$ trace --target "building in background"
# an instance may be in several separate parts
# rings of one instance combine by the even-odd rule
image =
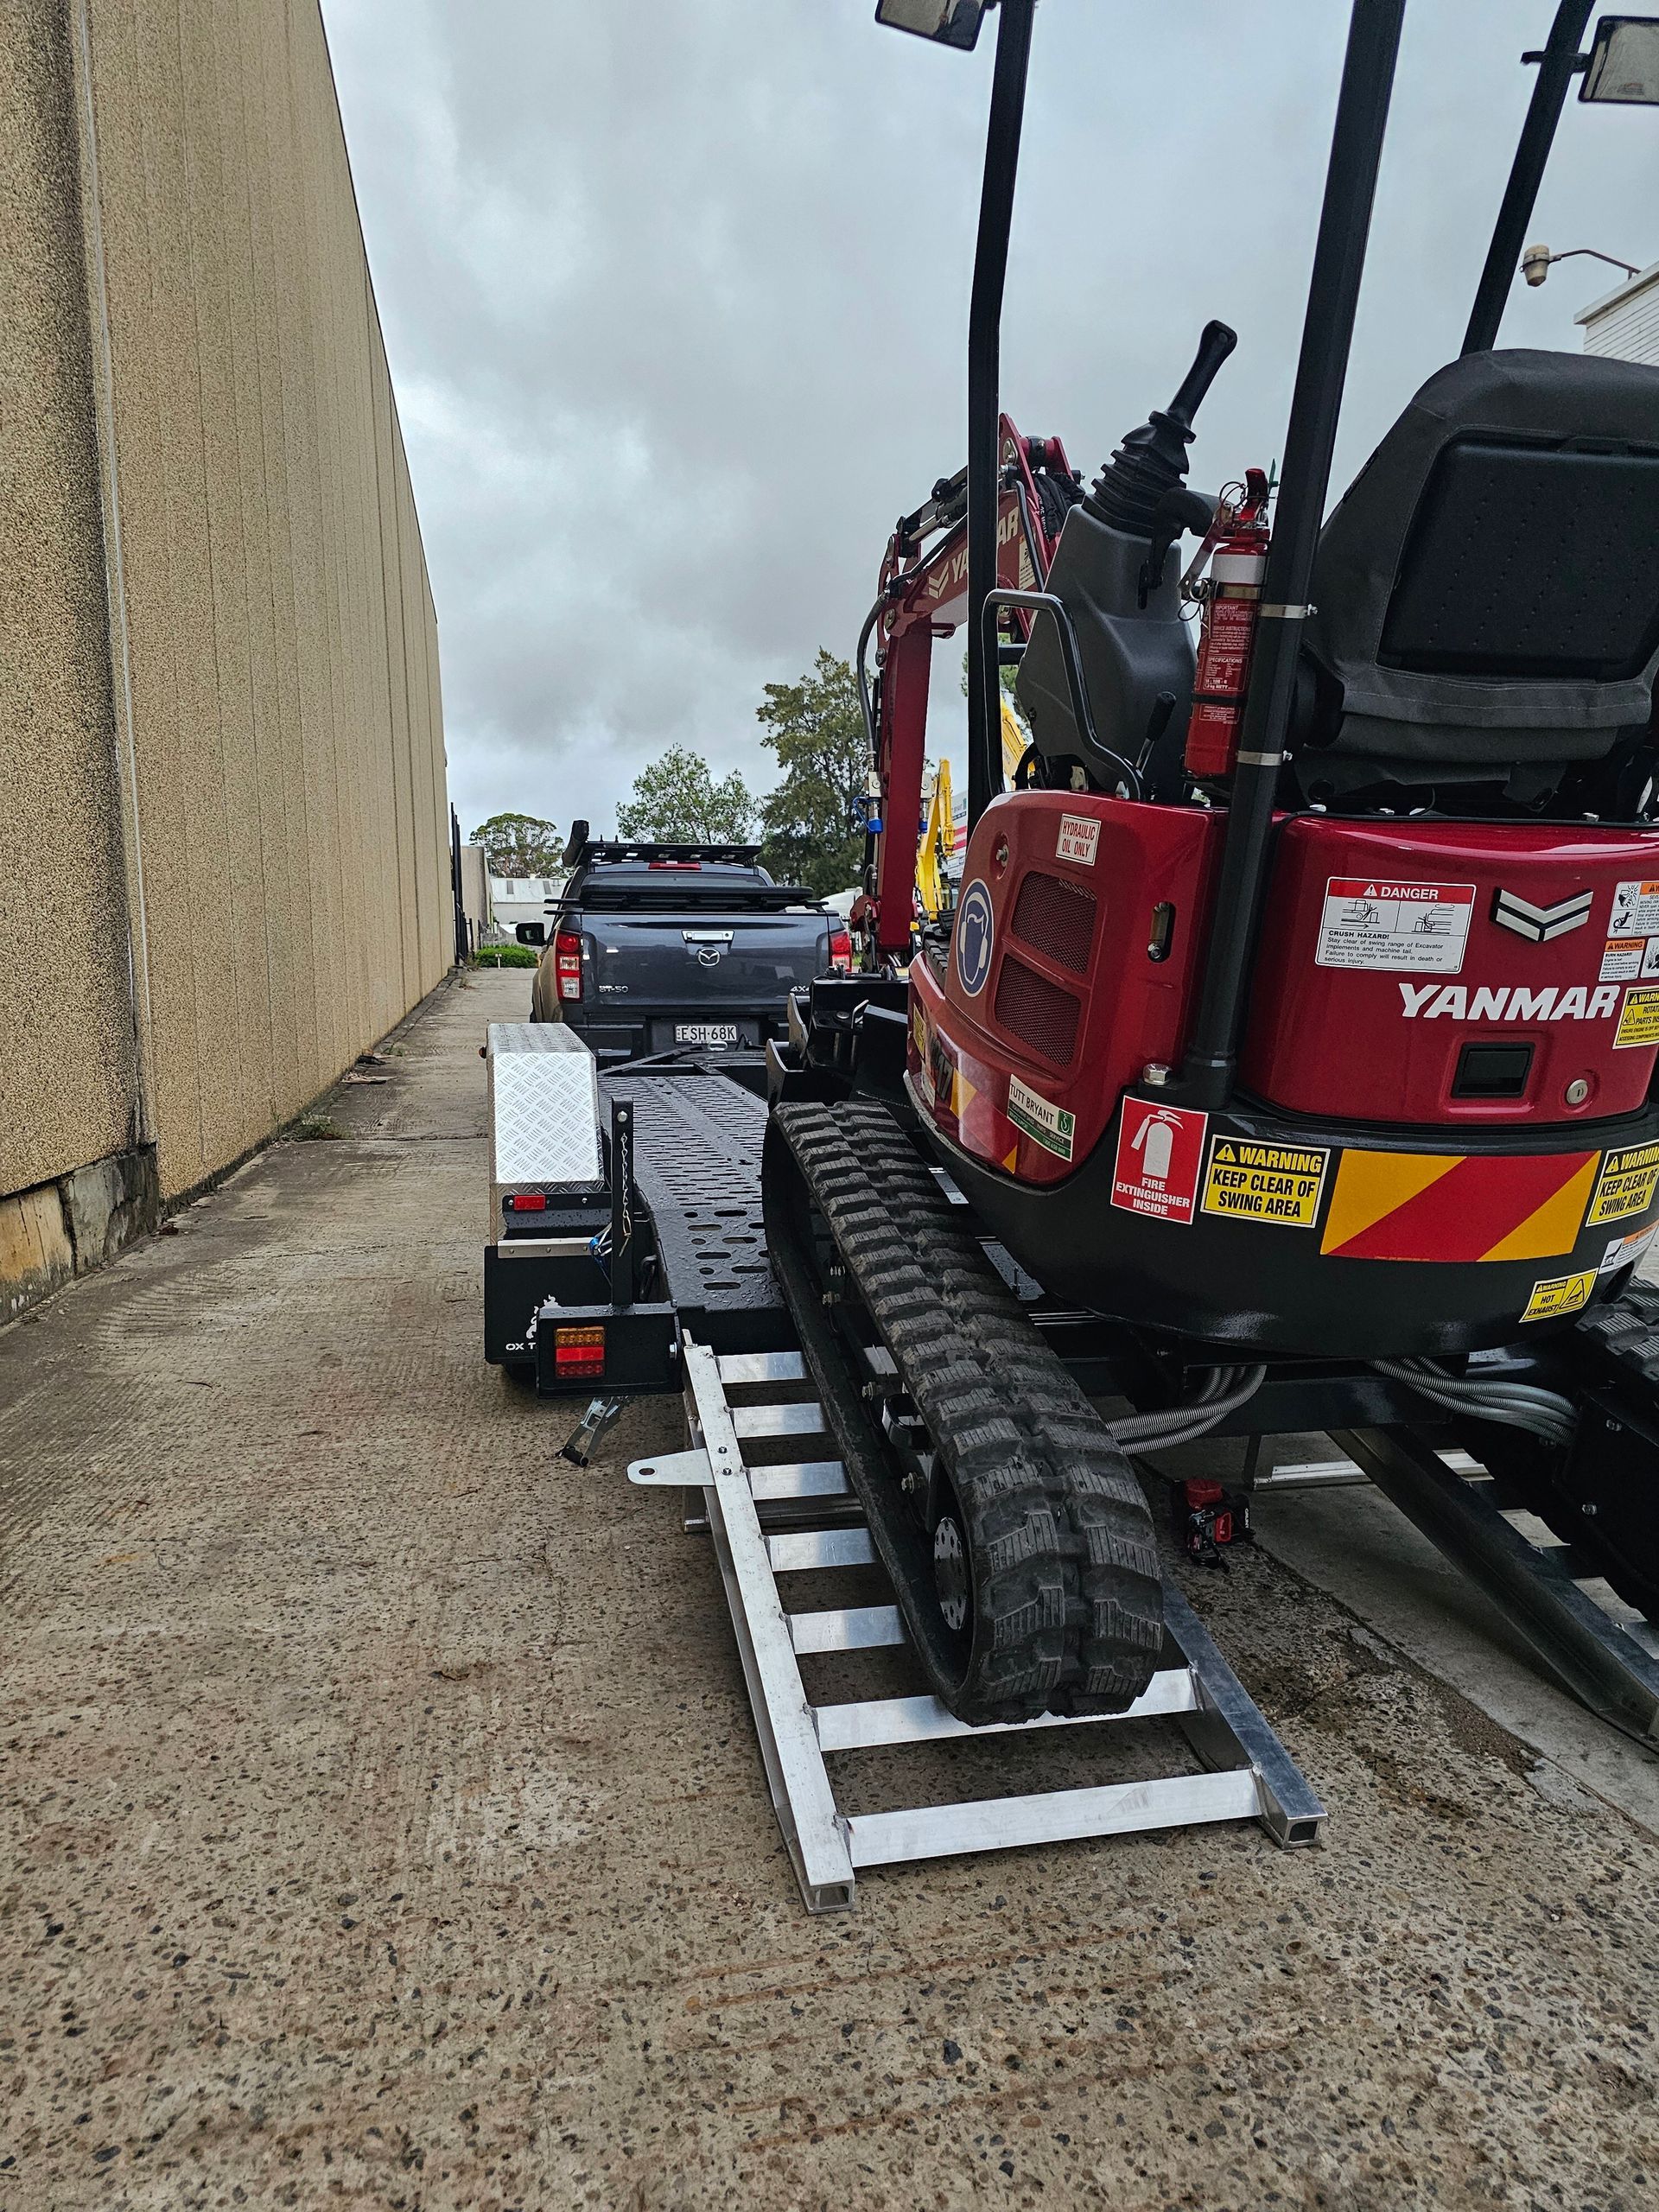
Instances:
[[[518,923],[544,920],[563,887],[564,877],[502,877],[492,875],[489,879],[490,905],[493,919],[500,936],[512,940]]]
[[[1631,361],[1659,365],[1659,262],[1655,263],[1592,302],[1573,318],[1585,330],[1584,346],[1586,353],[1605,354]]]
[[[442,978],[456,950],[435,615],[317,0],[22,0],[0,10],[0,115],[7,176],[0,207],[0,1319],[117,1245],[282,1128]]]

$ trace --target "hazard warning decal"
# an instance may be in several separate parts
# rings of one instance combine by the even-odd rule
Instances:
[[[1314,1226],[1330,1155],[1327,1149],[1263,1144],[1218,1135],[1211,1140],[1200,1209],[1206,1213],[1287,1226]]]
[[[1346,1258],[1460,1263],[1551,1257],[1572,1252],[1580,1234],[1600,1157],[1599,1153],[1556,1153],[1532,1155],[1467,1155],[1345,1149],[1340,1155],[1321,1243],[1321,1252]]]
[[[1649,1046],[1659,1041],[1659,987],[1647,986],[1626,990],[1613,1047],[1624,1048]]]
[[[1659,1185],[1659,1142],[1606,1152],[1586,1219],[1586,1225],[1598,1225],[1648,1211]]]
[[[1586,1305],[1598,1279],[1594,1269],[1536,1282],[1521,1317],[1522,1323],[1567,1315],[1578,1312]]]
[[[1193,1219],[1208,1117],[1205,1113],[1162,1105],[1149,1100],[1125,1097],[1115,1165],[1111,1204],[1125,1210],[1188,1226]]]
[[[1476,897],[1476,886],[1327,878],[1315,964],[1334,968],[1456,974],[1462,967]]]

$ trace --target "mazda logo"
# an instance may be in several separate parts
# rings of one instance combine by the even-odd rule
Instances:
[[[705,944],[697,949],[696,957],[699,964],[710,968],[718,964],[721,956],[721,949]]]

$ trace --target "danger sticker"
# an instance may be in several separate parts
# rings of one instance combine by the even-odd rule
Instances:
[[[1649,942],[1643,938],[1610,938],[1605,942],[1598,980],[1604,982],[1635,982],[1641,976]]]
[[[1633,936],[1649,937],[1659,933],[1659,880],[1626,880],[1616,884],[1608,931],[1613,937]]]
[[[1659,1185],[1659,1142],[1605,1153],[1585,1225],[1594,1226],[1647,1211]]]
[[[1535,1282],[1521,1319],[1523,1323],[1573,1313],[1585,1306],[1597,1281],[1597,1270],[1592,1270]]]
[[[1599,1275],[1607,1275],[1638,1261],[1650,1247],[1659,1231],[1659,1223],[1611,1240],[1606,1248],[1598,1271]]]
[[[1124,1102],[1115,1164],[1112,1204],[1126,1210],[1187,1226],[1193,1220],[1208,1116],[1204,1112],[1164,1106],[1147,1100],[1128,1097]]]
[[[1075,1129],[1075,1116],[1027,1088],[1017,1077],[1010,1077],[1007,1113],[1008,1122],[1039,1145],[1062,1160],[1072,1159]]]
[[[1098,819],[1067,813],[1060,817],[1054,857],[1092,868],[1096,862],[1100,826]]]
[[[1626,990],[1613,1045],[1615,1049],[1641,1046],[1659,1042],[1659,987],[1642,987]]]
[[[1211,1141],[1200,1208],[1208,1213],[1284,1225],[1314,1226],[1330,1154],[1328,1150],[1258,1144],[1218,1135]]]
[[[1463,963],[1476,896],[1475,886],[1328,878],[1315,964],[1335,968],[1457,974]]]

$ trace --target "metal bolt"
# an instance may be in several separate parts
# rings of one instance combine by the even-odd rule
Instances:
[[[1580,1077],[1573,1080],[1567,1087],[1565,1093],[1566,1103],[1570,1106],[1577,1106],[1584,1103],[1590,1094],[1590,1084],[1586,1079]]]
[[[1144,1084],[1150,1087],[1161,1087],[1169,1082],[1172,1069],[1165,1063],[1149,1063],[1143,1067],[1141,1078]]]
[[[1581,1513],[1587,1517],[1595,1517],[1599,1512],[1599,1506],[1594,1502],[1585,1502],[1581,1507]]]

